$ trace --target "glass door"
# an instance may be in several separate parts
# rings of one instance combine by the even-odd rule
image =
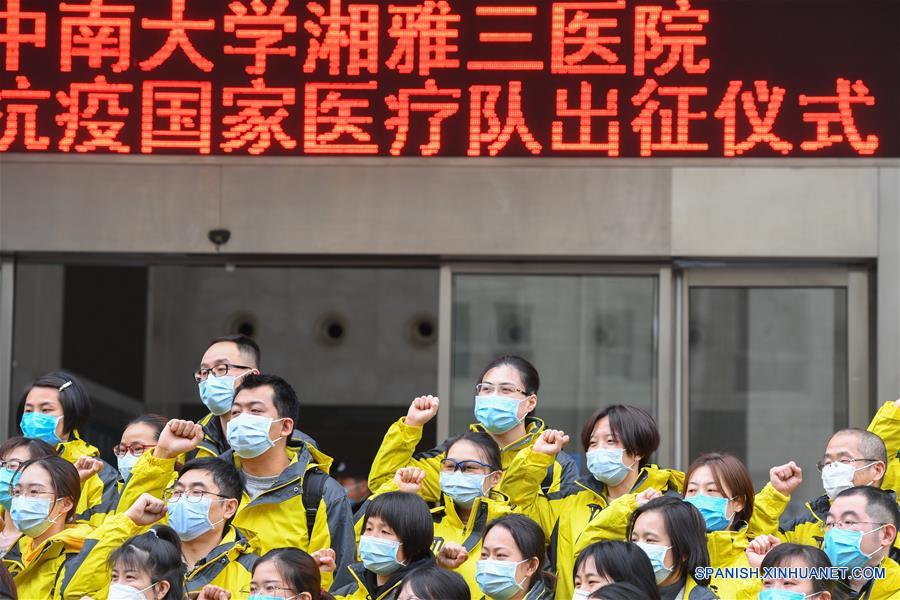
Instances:
[[[683,275],[681,347],[683,376],[681,407],[684,465],[704,452],[729,452],[746,461],[758,490],[768,481],[768,469],[793,459],[803,468],[804,482],[792,503],[792,510],[823,493],[816,465],[832,432],[848,425],[865,427],[870,409],[868,345],[868,272],[849,268],[800,270],[722,269],[687,269]]]

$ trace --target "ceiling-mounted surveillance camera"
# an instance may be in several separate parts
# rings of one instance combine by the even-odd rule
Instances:
[[[208,231],[208,240],[215,245],[217,250],[221,246],[225,244],[230,240],[231,234],[230,230],[226,229],[216,229]]]

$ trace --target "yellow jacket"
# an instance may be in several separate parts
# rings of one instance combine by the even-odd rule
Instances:
[[[225,531],[219,546],[212,550],[203,560],[199,561],[187,575],[186,582],[186,591],[190,593],[199,592],[205,585],[214,585],[235,593],[250,585],[253,564],[260,557],[255,552],[255,540],[250,540],[238,529],[229,525]]]
[[[143,528],[135,524],[126,515],[116,515],[105,520],[101,526],[95,528],[86,523],[80,523],[67,526],[65,530],[33,548],[33,540],[23,536],[19,546],[23,553],[15,557],[9,555],[3,559],[14,578],[20,599],[81,600],[82,596],[105,597],[110,579],[110,570],[107,563],[111,553],[129,538],[141,532]]]
[[[375,574],[365,569],[362,563],[355,563],[345,568],[346,576],[339,579],[349,582],[331,591],[337,600],[386,600],[393,597],[402,585],[406,575],[418,568],[436,565],[434,558],[430,553],[427,557],[420,558],[402,567],[397,571],[389,576],[384,585],[378,587]]]
[[[492,490],[490,496],[476,499],[472,506],[468,519],[463,522],[452,499],[445,495],[440,488],[440,460],[446,456],[442,454],[431,460],[419,462],[426,474],[418,494],[427,502],[438,506],[431,511],[434,518],[434,539],[432,550],[436,556],[445,543],[453,542],[464,546],[468,553],[467,561],[454,570],[466,579],[473,597],[478,597],[482,594],[475,580],[477,562],[480,557],[483,535],[487,523],[506,514],[517,512],[537,520],[534,505],[511,507],[508,498],[502,493]],[[412,453],[421,435],[421,428],[408,427],[398,422],[392,426],[392,431],[415,430],[407,432],[415,441],[404,448],[399,448],[392,452],[398,462],[409,463],[412,459]],[[398,490],[396,484],[390,480],[373,494],[369,501],[381,494]],[[356,526],[356,539],[358,543],[363,520],[363,511],[359,511]],[[390,430],[383,443],[396,442]],[[549,537],[552,528],[547,528],[544,533]]]
[[[885,476],[881,488],[887,490],[892,490],[896,493],[900,493],[900,410],[893,401],[888,401],[880,408],[868,426],[868,430],[882,438],[886,448],[888,461]]]
[[[421,439],[423,428],[406,425],[404,416],[391,426],[385,436],[372,465],[369,475],[369,488],[376,491],[392,479],[398,469],[409,466],[417,467],[429,472],[440,472],[440,462],[447,450],[446,442],[431,450],[409,457]],[[577,477],[577,470],[574,460],[564,452],[560,452],[555,461],[547,466],[546,472],[541,481],[541,488],[546,493],[568,490],[574,483]],[[544,424],[542,420],[532,417],[526,417],[526,435],[501,449],[501,466],[505,471],[522,450],[532,447],[536,439],[544,430]],[[478,424],[471,424],[470,430],[484,432],[483,428]],[[496,489],[505,494],[505,477]]]
[[[245,490],[232,524],[258,541],[256,551],[261,555],[272,549],[282,547],[295,547],[310,553],[325,548],[334,548],[339,574],[344,574],[348,565],[354,561],[356,555],[352,517],[344,488],[330,476],[326,478],[310,540],[307,531],[306,511],[303,503],[302,494],[306,474],[316,469],[328,473],[333,459],[300,441],[292,439],[286,449],[290,460],[289,466],[282,472],[271,489],[252,499]],[[145,491],[159,498],[172,479],[175,459],[159,459],[151,452],[145,452],[135,464],[127,487],[130,494],[138,496]],[[218,458],[232,462],[241,470],[241,459],[229,451]],[[330,574],[323,574],[323,588],[331,584]]]
[[[544,473],[553,463],[555,457],[532,451],[530,446],[518,454],[504,477],[507,482],[505,490],[510,497],[510,503],[516,506],[534,506],[533,513],[545,531],[557,529],[551,537],[551,558],[557,574],[556,597],[560,600],[569,600],[574,592],[573,571],[577,548],[587,546],[581,538],[602,515],[610,531],[615,530],[622,531],[614,539],[623,539],[628,519],[635,506],[633,497],[624,496],[611,503],[607,499],[605,486],[591,476],[576,482],[571,494],[560,493],[545,495],[539,494],[539,485]],[[681,492],[684,484],[684,473],[660,468],[655,465],[645,465],[631,493],[638,493],[650,487],[664,492],[669,490]],[[613,509],[607,514],[608,507]]]
[[[103,463],[101,471],[82,483],[81,488],[81,495],[76,510],[76,520],[87,521],[93,526],[97,526],[106,518],[107,514],[114,513],[118,502],[118,495],[119,473],[115,468],[100,459]],[[69,442],[63,442],[57,445],[57,449],[61,457],[73,464],[81,457],[86,456],[99,459],[100,453],[98,449],[81,439],[77,431],[72,431]]]

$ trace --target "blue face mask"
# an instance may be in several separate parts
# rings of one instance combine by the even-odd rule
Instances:
[[[484,428],[488,432],[496,435],[508,432],[517,426],[523,420],[518,418],[518,410],[522,400],[495,395],[475,396],[475,418]]]
[[[32,412],[23,414],[20,423],[20,428],[26,438],[38,439],[54,446],[61,443],[61,439],[57,436],[56,432],[57,424],[62,417],[40,413]]]
[[[140,457],[130,452],[126,452],[123,456],[117,456],[117,467],[119,472],[122,477],[123,481],[127,482],[131,476],[132,469]]]
[[[442,491],[456,503],[466,507],[471,506],[477,498],[484,496],[484,481],[488,475],[476,474],[466,474],[458,471],[452,472],[441,471],[440,476],[440,486]]]
[[[269,431],[272,423],[284,420],[282,419],[274,420],[270,418],[246,413],[242,413],[228,423],[226,436],[229,443],[239,457],[244,458],[254,458],[261,455],[274,446],[275,441],[269,438]]]
[[[636,542],[636,545],[642,549],[647,555],[654,570],[656,583],[659,584],[667,578],[672,573],[672,568],[666,567],[664,563],[667,552],[672,547],[667,547],[657,544]]]
[[[840,529],[833,527],[826,532],[822,549],[828,557],[833,566],[851,569],[863,567],[868,561],[880,548],[867,555],[861,551],[861,542],[863,536],[883,528],[883,526],[866,532],[856,530]]]
[[[767,588],[761,591],[758,596],[758,600],[803,600],[808,597],[811,597],[817,594],[804,595],[803,593],[784,589]]]
[[[31,498],[22,496],[12,498],[10,510],[10,514],[17,529],[26,535],[33,538],[42,534],[54,523],[55,519],[50,519],[49,514],[54,502],[46,498]]]
[[[717,497],[700,494],[683,499],[688,503],[691,504],[697,508],[703,517],[707,525],[707,531],[711,532],[725,530],[731,525],[731,520],[734,515],[727,517],[727,508],[729,499],[721,497]]]
[[[388,575],[396,571],[404,565],[396,559],[401,543],[397,541],[385,539],[364,535],[360,537],[359,550],[360,559],[367,570],[380,575]]]
[[[234,397],[235,383],[237,377],[230,375],[219,377],[209,374],[205,380],[199,382],[198,386],[201,400],[213,415],[219,416],[228,413],[231,409]]]
[[[9,511],[11,507],[11,503],[12,499],[10,489],[16,472],[6,468],[0,468],[0,504],[5,510]]]
[[[167,503],[168,523],[176,532],[181,540],[190,541],[212,530],[215,524],[211,523],[209,519],[209,512],[211,505],[211,498],[204,498],[197,502],[188,501],[183,495],[178,501]]]
[[[597,449],[586,454],[586,461],[589,470],[596,479],[605,484],[614,486],[620,484],[627,476],[630,470],[634,467],[634,463],[630,466],[626,466],[623,461],[624,449]]]
[[[516,571],[519,564],[528,561],[524,560],[519,562],[481,559],[477,562],[476,571],[476,581],[480,589],[489,597],[495,600],[508,600],[524,589],[522,585],[526,578],[519,582],[516,578]]]

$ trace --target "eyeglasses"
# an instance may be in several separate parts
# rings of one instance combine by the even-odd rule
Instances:
[[[490,465],[474,460],[457,461],[453,459],[446,458],[441,461],[441,471],[453,473],[451,472],[459,471],[465,473],[481,473],[481,469],[491,469]]]
[[[193,374],[194,380],[198,383],[207,379],[210,374],[211,373],[217,377],[222,377],[227,375],[230,369],[244,369],[248,370],[254,367],[224,363],[208,368],[201,368]]]
[[[490,383],[480,383],[475,385],[476,395],[491,395],[496,394],[504,396],[510,396],[516,394],[516,393],[527,394],[527,392],[518,388],[513,384],[509,383],[505,383],[497,385]]]
[[[836,527],[839,529],[854,529],[860,525],[875,525],[882,526],[886,523],[878,522],[857,521],[849,520],[826,522],[824,526],[826,531]]]
[[[295,594],[293,589],[281,587],[274,583],[267,583],[261,586],[255,584],[242,588],[240,592],[242,598],[246,598],[253,594],[259,594],[261,593],[267,596],[282,598],[289,600],[300,595],[296,593]],[[291,593],[293,595],[287,596],[275,596],[279,592]]]
[[[192,490],[186,491],[173,488],[168,488],[163,493],[163,500],[166,502],[177,502],[184,498],[189,502],[193,503],[197,503],[202,501],[205,496],[213,496],[224,499],[228,499],[229,497],[207,491],[201,490]]]
[[[855,462],[880,462],[880,459],[872,458],[851,458],[845,457],[833,461],[827,460],[829,459],[824,459],[816,463],[817,469],[821,471],[827,466],[836,462],[841,464],[850,465]]]
[[[50,491],[30,490],[25,490],[21,488],[13,488],[10,493],[11,497],[16,498],[18,497],[35,498],[43,496],[55,496],[54,492]]]
[[[11,459],[9,460],[0,460],[0,468],[4,468],[13,471],[17,471],[21,465],[24,461],[16,459]]]
[[[145,445],[137,443],[129,445],[127,444],[118,444],[112,448],[115,456],[119,457],[123,457],[128,453],[130,453],[137,457],[142,455],[145,450],[156,447],[156,444]]]

